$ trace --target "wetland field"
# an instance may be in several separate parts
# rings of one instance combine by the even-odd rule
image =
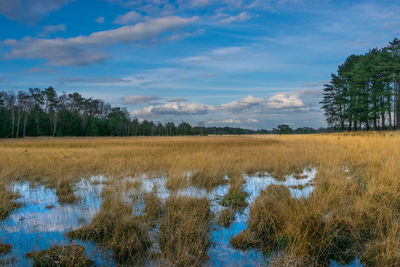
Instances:
[[[396,132],[365,132],[353,133],[301,135],[251,135],[229,136],[163,137],[47,138],[0,139],[0,265],[11,266],[261,266],[400,266],[400,134]]]

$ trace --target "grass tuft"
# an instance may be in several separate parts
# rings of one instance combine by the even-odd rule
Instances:
[[[12,248],[12,245],[8,244],[4,244],[0,243],[0,257],[5,255],[11,252]]]
[[[244,190],[244,186],[239,184],[235,184],[230,187],[228,192],[220,201],[221,206],[230,207],[234,209],[242,209],[248,206],[246,199],[248,195]]]
[[[70,181],[60,181],[56,186],[56,194],[60,203],[74,203],[78,201],[80,199],[75,196],[73,183]]]
[[[235,214],[233,210],[229,208],[221,211],[217,218],[217,224],[220,225],[224,227],[229,227],[233,222],[235,218]]]
[[[4,185],[0,183],[0,220],[7,218],[10,213],[21,206],[21,204],[15,202],[19,197],[19,195],[8,191]]]
[[[261,247],[260,246],[260,242],[258,238],[254,233],[254,232],[248,230],[244,230],[235,236],[231,238],[230,243],[234,248],[244,250]]]
[[[71,231],[66,235],[71,239],[90,240],[95,242],[101,246],[109,248],[113,251],[116,262],[120,264],[129,264],[141,262],[145,260],[148,250],[151,246],[151,242],[148,233],[148,228],[143,217],[132,215],[132,207],[127,203],[108,199],[103,202],[101,209],[92,220],[90,224],[84,226],[76,230]]]
[[[171,264],[178,266],[185,266],[202,265],[208,257],[207,250],[210,244],[209,236],[210,232],[210,228],[211,214],[209,201],[205,198],[199,199],[183,197],[170,197],[166,202],[166,213],[160,226],[159,237],[162,254]]]
[[[33,267],[44,267],[59,266],[63,267],[80,266],[88,267],[89,266],[94,266],[94,262],[87,257],[85,253],[85,248],[79,245],[70,245],[66,246],[56,246],[42,251],[32,252],[27,253],[26,256],[34,260]]]

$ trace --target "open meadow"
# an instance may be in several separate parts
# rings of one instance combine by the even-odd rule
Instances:
[[[400,266],[400,134],[396,132],[365,132],[359,133],[300,135],[260,135],[185,137],[28,138],[0,140],[0,263],[7,265],[26,265],[47,266],[51,264],[88,266],[117,265],[184,266],[194,265],[225,266],[319,266],[347,264],[371,266]]]

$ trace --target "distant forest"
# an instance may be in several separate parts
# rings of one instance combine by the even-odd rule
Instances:
[[[222,134],[284,134],[324,132],[328,130],[322,128],[317,130],[308,127],[293,129],[286,125],[280,125],[270,131],[264,129],[256,130],[228,127],[215,127],[193,126],[186,122],[182,122],[176,125],[172,122],[163,123],[144,120],[132,119],[125,108],[115,107],[99,99],[85,98],[78,93],[57,95],[55,88],[49,87],[43,90],[36,88],[31,88],[27,91],[20,91],[16,93],[12,91],[0,91],[0,138],[16,138],[28,136],[172,136],[195,135]]]
[[[352,55],[348,57],[344,63],[338,66],[337,74],[331,74],[331,81],[324,86],[324,97],[321,103],[329,126],[342,131],[373,130],[385,130],[400,129],[400,40],[396,38],[388,45],[380,49],[376,48],[363,55]]]

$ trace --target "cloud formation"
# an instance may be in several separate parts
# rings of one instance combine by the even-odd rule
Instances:
[[[232,72],[241,73],[246,73],[256,71],[266,72],[267,71],[282,69],[286,67],[286,59],[280,55],[273,54],[262,46],[250,45],[248,46],[230,46],[215,48],[207,51],[203,51],[192,56],[188,56],[176,60],[185,67],[207,68],[207,72],[218,73],[216,72],[234,73]]]
[[[42,31],[39,35],[40,37],[44,37],[54,33],[61,32],[65,32],[66,30],[66,25],[64,24],[60,24],[56,25],[47,25],[43,27],[42,26]]]
[[[279,93],[269,98],[267,104],[269,108],[274,109],[289,109],[302,108],[307,109],[303,102],[297,95],[293,95],[281,93]]]
[[[228,23],[238,22],[245,21],[251,19],[251,16],[245,11],[243,11],[237,15],[230,15],[222,14],[217,17],[222,17],[219,21],[219,23],[227,24]]]
[[[11,20],[16,21],[20,23],[27,24],[32,26],[38,21],[42,19],[51,12],[56,11],[74,0],[4,0],[0,2],[0,14],[5,16]]]
[[[265,104],[267,102],[262,98],[258,98],[251,95],[250,95],[246,97],[226,104],[222,104],[220,107],[224,110],[226,110],[232,112],[236,112],[247,111],[252,108],[258,106]]]
[[[123,99],[122,99],[124,104],[128,104],[132,105],[143,104],[151,103],[160,99],[160,97],[153,95],[149,96],[143,95],[134,95],[136,96],[131,96],[123,97]]]
[[[186,98],[173,98],[175,99],[170,99],[166,101],[168,102],[186,102],[189,100]]]
[[[132,111],[131,114],[134,117],[152,116],[157,115],[196,115],[205,114],[209,111],[214,109],[213,107],[205,104],[199,103],[191,103],[173,102],[169,102],[164,104],[158,105],[151,105],[142,109]]]
[[[121,43],[126,43],[126,44],[138,42],[155,38],[161,34],[179,28],[186,26],[196,20],[196,17],[188,18],[184,18],[173,16],[155,19],[129,26],[125,26],[111,30],[95,32],[87,36],[81,36],[70,38],[43,39],[26,37],[19,41],[12,39],[8,39],[3,42],[4,45],[12,47],[11,52],[5,56],[9,59],[17,58],[34,59],[45,59],[48,65],[59,66],[79,66],[102,62],[109,57],[98,49]]]
[[[251,95],[228,103],[217,105],[211,105],[200,103],[189,103],[180,99],[170,100],[165,103],[156,104],[132,111],[131,115],[135,117],[146,117],[172,115],[202,115],[211,113],[215,114],[235,115],[237,116],[246,114],[247,112],[258,111],[258,113],[267,111],[280,110],[285,110],[289,111],[296,110],[300,110],[305,111],[309,109],[297,95],[293,94],[277,93],[266,100],[261,97],[255,97]],[[141,99],[143,98],[149,101],[148,102],[161,99],[154,96],[133,96],[132,99],[135,104],[137,99],[140,99],[137,104],[146,102]],[[219,121],[223,123],[241,123],[240,118],[231,118],[227,121]],[[260,121],[256,118],[247,118],[243,119],[249,123],[256,123]],[[156,99],[151,99],[153,97]]]
[[[241,123],[241,120],[232,118],[227,118],[229,119],[225,119],[221,121],[221,123],[232,124]]]
[[[124,25],[131,24],[137,22],[141,17],[142,16],[138,13],[134,11],[131,11],[127,13],[126,14],[117,16],[115,20],[114,19],[114,23]]]
[[[260,121],[258,119],[254,118],[248,118],[247,121],[249,123],[257,123]]]

